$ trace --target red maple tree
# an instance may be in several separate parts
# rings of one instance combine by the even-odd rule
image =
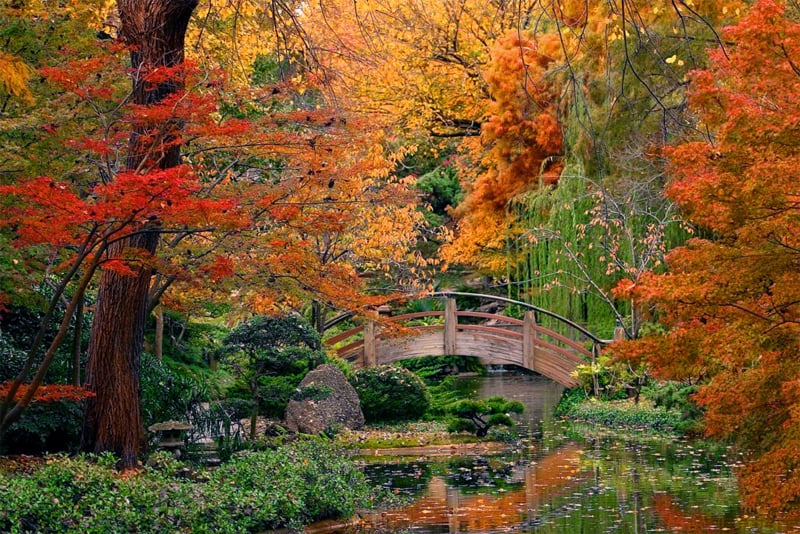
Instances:
[[[698,236],[668,255],[669,272],[620,285],[618,293],[657,306],[662,322],[670,329],[665,334],[621,345],[615,349],[629,359],[649,362],[661,377],[696,381],[703,385],[694,399],[704,408],[708,435],[732,439],[751,455],[740,474],[747,507],[771,513],[800,513],[800,281],[800,176],[800,138],[797,126],[800,115],[800,22],[782,1],[762,0],[735,26],[725,29],[723,37],[729,47],[710,52],[710,69],[691,74],[690,100],[699,117],[698,128],[711,132],[711,140],[686,141],[670,151],[672,180],[667,191],[699,229]]]

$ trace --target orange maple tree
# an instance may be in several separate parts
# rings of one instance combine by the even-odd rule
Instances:
[[[495,269],[505,264],[504,248],[507,227],[515,221],[507,211],[508,202],[516,195],[528,189],[556,183],[562,167],[560,157],[563,151],[562,131],[556,115],[557,87],[544,76],[558,54],[558,42],[553,35],[538,40],[514,30],[498,40],[492,50],[492,59],[485,77],[488,84],[490,97],[485,104],[487,110],[480,137],[465,140],[462,144],[467,153],[461,164],[461,175],[467,189],[467,195],[456,211],[459,221],[458,232],[454,241],[443,250],[443,256],[450,261],[481,263]]]
[[[760,0],[739,23],[724,30],[723,37],[730,46],[710,52],[710,69],[691,74],[690,100],[700,119],[699,126],[712,132],[712,140],[687,141],[673,148],[669,155],[673,179],[667,191],[699,229],[699,235],[668,255],[669,273],[648,275],[636,283],[621,282],[618,293],[656,306],[667,333],[624,344],[614,349],[628,359],[646,361],[664,378],[695,381],[703,384],[694,399],[704,408],[708,435],[732,439],[751,455],[740,475],[746,505],[768,513],[800,513],[800,351],[800,214],[798,118],[800,114],[800,24],[796,11],[777,0]]]

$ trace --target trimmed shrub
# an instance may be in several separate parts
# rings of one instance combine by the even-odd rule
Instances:
[[[329,361],[327,355],[321,347],[321,342],[317,333],[304,319],[294,316],[277,317],[257,316],[239,325],[225,338],[223,346],[218,350],[218,355],[237,380],[236,385],[227,392],[228,396],[247,398],[254,402],[251,423],[254,427],[257,415],[281,418],[298,385],[309,371]]]
[[[372,368],[358,370],[350,380],[358,395],[366,422],[386,422],[418,419],[424,414],[430,405],[431,399],[430,394],[425,384],[418,376],[404,368],[384,365]]]
[[[524,412],[524,406],[519,401],[510,401],[501,397],[492,397],[485,400],[478,400],[470,399],[460,401],[450,406],[447,411],[454,418],[448,425],[448,431],[453,432],[467,431],[475,433],[479,437],[485,437],[488,433],[489,429],[496,426],[513,426],[514,422],[508,414],[513,413],[520,413]]]

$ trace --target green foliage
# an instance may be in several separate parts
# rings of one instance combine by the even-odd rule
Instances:
[[[448,217],[448,209],[457,206],[463,198],[463,192],[456,168],[451,165],[437,167],[431,171],[419,177],[416,182],[416,188],[424,193],[424,200],[431,206],[431,211],[426,213],[426,218],[434,227],[443,224]]]
[[[451,374],[456,374],[460,372],[467,372],[476,373],[482,376],[486,374],[486,367],[477,357],[465,356],[451,355],[450,356],[413,358],[398,362],[401,366],[413,372],[417,375],[426,380],[438,378]]]
[[[452,432],[466,431],[473,432],[479,437],[486,436],[490,428],[494,426],[513,426],[514,422],[510,417],[509,413],[523,413],[524,407],[519,401],[511,401],[497,396],[482,400],[467,399],[459,401],[447,408],[447,413],[454,418],[448,426],[448,430]]]
[[[557,406],[555,407],[554,414],[560,416],[566,415],[580,404],[588,400],[589,396],[583,387],[582,389],[577,387],[564,390]]]
[[[163,357],[178,374],[188,374],[193,375],[197,378],[208,374],[212,352],[220,347],[225,336],[229,333],[229,329],[223,327],[218,320],[191,320],[180,314],[164,310],[164,330]]]
[[[8,380],[13,380],[23,368],[27,355],[24,350],[21,349],[13,343],[9,336],[0,329],[0,382],[4,382]]]
[[[140,366],[141,409],[145,427],[157,422],[175,419],[180,420],[186,419],[193,405],[205,399],[199,384],[191,378],[174,371],[163,361],[158,360],[150,354],[146,352],[142,354]]]
[[[369,504],[370,489],[355,464],[337,450],[322,442],[303,442],[273,451],[249,453],[207,473],[196,473],[192,480],[174,477],[181,465],[161,455],[156,456],[152,466],[133,476],[122,477],[110,467],[114,457],[79,458],[51,457],[31,472],[0,473],[0,531],[7,532],[254,532],[283,527],[298,528],[307,523],[326,518],[351,516],[357,508]]]
[[[241,421],[249,416],[253,410],[253,402],[248,400],[234,398],[211,402],[206,405],[193,405],[188,420],[194,427],[189,433],[190,441],[195,441],[203,437],[211,437],[215,442],[217,454],[221,460],[226,461],[231,458],[233,454],[247,447]],[[189,446],[190,457],[200,462],[204,461],[203,450]]]
[[[454,376],[446,376],[441,382],[429,388],[432,398],[431,406],[427,414],[436,419],[446,419],[449,407],[461,400],[465,400],[470,398],[475,394],[474,390],[465,386],[465,382],[457,380]]]
[[[45,284],[36,290],[32,297],[37,302],[29,302],[30,306],[9,306],[0,316],[0,382],[14,379],[22,369],[45,314],[38,308],[44,300],[49,299],[53,290]],[[72,344],[75,334],[75,318],[73,317],[64,341],[59,348],[46,376],[45,383],[70,383],[72,375]],[[44,347],[55,337],[58,325],[51,321],[43,337]],[[91,322],[91,314],[85,314],[83,332],[81,343],[84,348],[88,343],[88,328],[85,326]],[[55,314],[56,318],[63,312],[63,305],[58,305]]]
[[[34,402],[26,408],[18,421],[14,422],[4,434],[0,443],[0,452],[7,454],[36,454],[44,452],[76,452],[80,444],[83,416],[84,402],[58,401],[45,403]]]
[[[644,261],[649,269],[658,269],[662,264],[665,251],[686,239],[687,235],[658,190],[644,190],[646,185],[613,177],[604,182],[592,182],[583,163],[577,160],[566,167],[556,187],[539,189],[515,200],[515,204],[510,209],[518,218],[523,229],[508,239],[508,258],[509,296],[553,311],[587,327],[591,331],[603,338],[611,338],[618,320],[631,321],[632,313],[629,302],[615,299],[611,291],[620,279],[630,277],[637,272],[632,266]],[[558,331],[563,327],[545,316],[541,324]]]
[[[356,372],[350,382],[357,392],[366,421],[370,422],[411,420],[420,418],[430,406],[431,396],[424,382],[416,375],[410,371],[401,367],[391,366],[378,366],[378,367],[362,369]]]
[[[680,420],[676,425],[676,430],[685,434],[701,434],[703,430],[702,420],[703,410],[693,401],[692,396],[699,390],[697,385],[670,381],[660,384],[653,385],[645,390],[644,394],[653,401],[655,405],[669,411],[676,411],[680,413]]]
[[[676,431],[680,425],[681,415],[678,411],[659,408],[642,403],[635,404],[630,401],[599,401],[592,399],[586,402],[573,406],[566,414],[569,418],[596,424],[614,427],[628,427],[661,431]]]
[[[301,318],[293,316],[279,317],[260,316],[252,319],[240,325],[228,335],[218,353],[221,359],[238,379],[238,385],[231,393],[246,394],[254,403],[253,418],[259,413],[273,417],[282,417],[290,398],[307,372],[328,361],[327,355],[321,348],[321,341],[316,331]]]
[[[635,368],[626,362],[615,362],[608,354],[601,354],[591,363],[578,365],[575,370],[579,384],[588,394],[596,394],[604,399],[619,399],[634,395],[637,399],[641,389],[647,382],[647,375],[646,368],[643,364]]]

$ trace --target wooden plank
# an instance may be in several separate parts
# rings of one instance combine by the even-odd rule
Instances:
[[[591,351],[580,343],[566,337],[556,332],[538,325],[535,328],[539,334],[545,335],[551,338],[571,347],[577,351],[591,358]]]

